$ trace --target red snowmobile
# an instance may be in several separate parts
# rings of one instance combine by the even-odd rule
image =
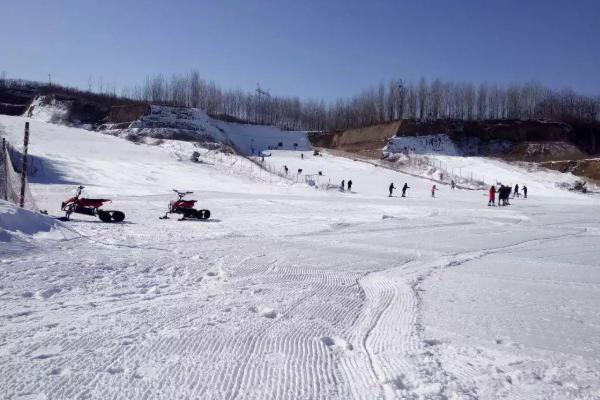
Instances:
[[[159,219],[167,219],[169,218],[168,214],[173,213],[178,214],[182,214],[182,216],[179,220],[193,219],[197,219],[204,220],[210,218],[210,211],[205,209],[198,210],[193,208],[197,200],[183,200],[183,196],[184,197],[189,194],[191,194],[194,192],[188,191],[183,192],[173,189],[173,191],[177,194],[178,198],[177,200],[172,200],[169,204],[169,210]]]
[[[115,210],[101,210],[100,208],[105,203],[112,201],[109,199],[98,199],[82,198],[80,197],[84,186],[77,187],[75,196],[61,203],[61,210],[65,211],[66,215],[60,220],[69,221],[71,213],[76,213],[99,217],[102,222],[121,222],[125,219],[125,215],[123,212]]]

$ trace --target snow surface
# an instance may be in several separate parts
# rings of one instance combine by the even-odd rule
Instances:
[[[226,122],[210,117],[205,111],[195,108],[170,107],[166,106],[151,106],[150,113],[131,123],[127,129],[121,130],[111,130],[109,125],[109,132],[127,134],[131,133],[151,137],[170,137],[184,132],[193,137],[203,138],[207,136],[218,142],[233,144],[238,151],[247,155],[257,155],[263,150],[282,144],[281,149],[289,149],[306,150],[310,149],[310,142],[305,131],[285,131],[279,128],[272,126],[245,124]]]
[[[127,216],[123,224],[104,224],[95,219],[75,214],[71,222],[52,225],[46,235],[34,234],[49,227],[28,213],[1,225],[11,238],[0,242],[0,385],[4,398],[223,399],[520,399],[600,399],[600,267],[597,260],[597,244],[600,237],[600,199],[566,192],[549,183],[556,178],[497,161],[456,157],[476,168],[493,170],[499,179],[521,181],[531,187],[529,199],[514,199],[509,207],[487,207],[486,192],[441,188],[434,199],[430,197],[431,182],[364,162],[327,154],[313,157],[312,151],[272,151],[263,163],[280,174],[287,164],[290,177],[268,174],[247,159],[202,150],[199,164],[188,159],[197,148],[190,142],[166,141],[159,145],[139,144],[95,132],[31,121],[31,153],[42,166],[30,186],[39,206],[58,216],[60,202],[70,196],[75,185],[85,184],[89,195],[113,198],[110,208],[123,210]],[[194,190],[200,207],[212,210],[208,222],[157,219],[167,207],[171,188]],[[353,191],[317,190],[295,175],[300,167],[303,175],[323,172],[322,183],[353,180]],[[0,123],[13,143],[19,143],[25,118],[0,116]],[[387,197],[388,183],[411,186],[407,198]],[[2,202],[1,215],[22,212]],[[35,230],[9,230],[18,222]]]
[[[398,168],[417,175],[443,181],[447,183],[452,179],[466,187],[490,186],[502,184],[514,187],[517,183],[520,187],[527,186],[530,192],[540,196],[572,196],[567,190],[557,191],[558,186],[570,187],[581,178],[569,173],[562,173],[552,170],[538,167],[533,164],[518,165],[487,157],[475,156],[464,156],[465,151],[471,154],[474,146],[465,143],[463,147],[459,146],[445,134],[437,135],[405,136],[392,138],[384,150],[387,159],[398,163]],[[489,144],[492,153],[499,153],[506,144],[500,141],[496,141]]]
[[[25,112],[25,115],[29,116],[32,119],[44,122],[59,123],[64,124],[68,119],[70,112],[71,103],[66,101],[59,100],[45,96],[41,96],[35,98],[31,104]]]

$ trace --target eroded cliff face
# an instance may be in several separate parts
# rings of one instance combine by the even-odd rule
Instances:
[[[600,183],[600,159],[585,159],[581,160],[553,161],[540,163],[541,166],[551,169],[559,171],[564,173],[569,172],[575,175],[583,177]]]
[[[477,142],[483,155],[500,156],[515,160],[538,161],[585,158],[600,152],[600,124],[590,123],[586,125],[581,123],[574,125],[562,122],[555,122],[536,120],[496,120],[474,121],[442,120],[434,121],[400,120],[356,129],[324,133],[316,133],[309,136],[314,146],[332,148],[375,157],[380,157],[383,149],[392,137],[399,137],[433,135],[446,135],[461,148],[473,148],[472,143]],[[496,147],[487,144],[501,141],[508,144],[497,154],[491,154],[489,149]],[[464,155],[477,155],[471,152]]]

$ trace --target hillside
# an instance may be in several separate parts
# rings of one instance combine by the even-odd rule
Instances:
[[[485,155],[497,156],[510,160],[539,162],[543,161],[585,158],[592,154],[600,153],[600,125],[595,123],[570,123],[533,120],[493,120],[473,121],[439,120],[430,122],[413,120],[400,120],[393,122],[355,129],[313,135],[311,139],[317,146],[343,150],[377,158],[389,140],[393,138],[412,137],[427,135],[447,135],[454,143],[454,147],[460,148],[463,155]],[[502,142],[502,146],[496,145]]]

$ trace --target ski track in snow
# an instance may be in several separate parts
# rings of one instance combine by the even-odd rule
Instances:
[[[0,385],[4,398],[217,399],[355,399],[600,398],[600,375],[594,338],[600,331],[600,317],[592,309],[573,312],[567,308],[584,298],[597,306],[600,278],[594,268],[594,244],[600,234],[597,200],[564,192],[546,193],[543,199],[516,200],[509,208],[487,208],[484,194],[468,191],[441,190],[438,199],[429,198],[430,182],[358,162],[328,155],[300,159],[297,152],[272,152],[271,166],[303,167],[307,174],[322,170],[331,182],[353,178],[355,193],[317,190],[283,180],[257,180],[251,169],[235,171],[213,165],[197,165],[173,160],[172,148],[186,149],[168,141],[165,148],[136,145],[109,136],[93,135],[102,163],[95,161],[93,151],[75,146],[71,155],[63,143],[82,130],[35,123],[33,133],[48,128],[47,153],[37,146],[43,138],[32,136],[32,153],[48,157],[60,147],[67,175],[73,177],[86,156],[93,176],[112,175],[113,179],[101,178],[93,193],[114,193],[114,206],[127,211],[126,224],[111,225],[81,216],[58,226],[50,237],[12,234],[10,242],[0,242]],[[202,206],[212,210],[214,219],[206,222],[158,220],[169,200],[173,174],[177,174],[177,186],[193,176]],[[480,311],[475,307],[492,297],[507,301],[515,296],[533,304],[518,305],[527,312],[513,325],[482,318],[482,326],[461,316]],[[590,343],[555,345],[559,338],[531,308],[556,309],[562,319],[579,324]],[[71,183],[31,185],[40,204],[52,212],[71,190]],[[384,197],[390,180],[410,183],[408,199]],[[556,302],[546,306],[534,302],[539,285],[553,285],[557,293]],[[105,159],[129,158],[136,179],[118,173]],[[15,133],[23,119],[2,116],[5,129]],[[148,152],[166,172],[145,172]],[[104,144],[114,152],[114,143],[123,143],[123,154],[102,153]],[[491,280],[486,293],[474,293],[486,279]],[[486,317],[495,310],[481,306]],[[564,335],[558,318],[555,331]],[[520,268],[507,272],[512,262]]]

